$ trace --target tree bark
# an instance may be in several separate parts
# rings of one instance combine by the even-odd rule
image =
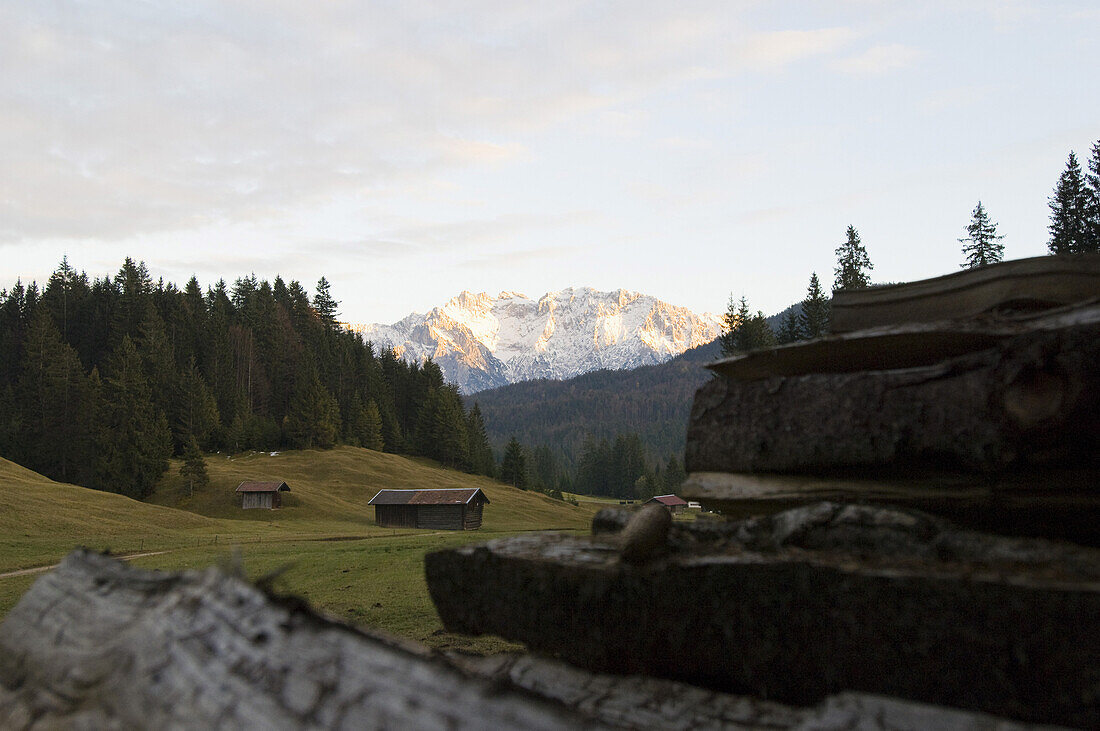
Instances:
[[[724,691],[806,705],[845,690],[884,694],[1038,722],[1086,726],[1100,725],[1100,562],[1097,551],[1042,542],[982,536],[945,527],[940,520],[908,512],[829,504],[744,523],[717,533],[710,549],[705,538],[671,531],[666,555],[640,567],[620,560],[616,537],[521,536],[427,555],[428,586],[445,626],[452,631],[497,634],[595,671],[650,675],[680,680]]]
[[[157,728],[245,728],[268,729],[329,728],[470,728],[565,729],[603,727],[598,721],[508,683],[484,679],[412,643],[369,635],[317,615],[295,601],[273,598],[242,580],[214,569],[176,574],[142,571],[97,554],[80,551],[69,555],[57,569],[36,582],[0,627],[0,728],[67,727],[106,729]]]

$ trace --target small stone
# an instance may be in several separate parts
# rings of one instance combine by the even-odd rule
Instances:
[[[665,548],[672,519],[671,514],[666,507],[656,504],[651,504],[644,507],[634,515],[630,519],[620,535],[622,559],[630,563],[642,563],[656,556]]]

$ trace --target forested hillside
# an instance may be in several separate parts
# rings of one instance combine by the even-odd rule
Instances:
[[[127,259],[116,276],[91,280],[64,261],[41,291],[35,283],[0,290],[0,455],[56,479],[144,498],[167,467],[170,454],[196,455],[198,451],[329,447],[339,443],[433,457],[447,465],[490,475],[494,468],[479,412],[465,413],[458,393],[433,363],[406,363],[388,352],[378,353],[358,335],[343,330],[336,322],[337,304],[322,277],[312,299],[297,281],[258,281],[255,276],[239,278],[231,287],[221,280],[204,291],[194,277],[181,289],[163,281],[153,282],[144,264]]]

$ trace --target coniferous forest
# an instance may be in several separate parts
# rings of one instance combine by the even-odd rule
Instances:
[[[64,260],[42,288],[17,282],[8,290],[0,290],[0,455],[55,479],[141,498],[150,494],[172,455],[193,456],[196,449],[229,451],[328,448],[338,443],[433,458],[449,467],[490,475],[496,468],[479,409],[466,411],[455,387],[446,383],[435,363],[407,363],[390,352],[376,353],[371,344],[337,324],[337,303],[323,277],[311,297],[297,281],[263,281],[251,276],[203,288],[194,277],[183,287],[151,279],[145,264],[127,259],[115,276],[90,280]]]

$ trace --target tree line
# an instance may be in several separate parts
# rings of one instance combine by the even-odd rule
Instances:
[[[1100,253],[1100,140],[1093,144],[1087,170],[1083,171],[1073,150],[1069,153],[1066,168],[1061,175],[1048,202],[1050,213],[1048,252],[1053,255]],[[830,298],[826,297],[815,271],[810,278],[806,296],[797,308],[788,311],[779,329],[771,329],[762,311],[752,313],[744,296],[737,302],[731,294],[723,320],[723,333],[720,339],[722,356],[726,357],[755,349],[819,337],[829,332]],[[971,213],[971,221],[965,228],[966,236],[957,240],[962,244],[963,268],[973,268],[1001,261],[1005,252],[997,226],[980,200]],[[845,241],[835,250],[837,262],[834,272],[833,293],[871,286],[869,272],[874,268],[856,227],[848,225]]]
[[[687,477],[680,459],[671,454],[663,464],[652,458],[639,435],[634,432],[616,434],[614,438],[587,436],[578,461],[572,468],[565,465],[558,452],[545,445],[526,448],[513,436],[505,448],[501,464],[500,480],[520,488],[538,490],[562,500],[565,492],[632,500],[674,493]]]
[[[184,475],[202,481],[202,452],[332,447],[338,443],[433,458],[448,466],[482,474],[495,474],[496,466],[478,407],[465,408],[456,387],[447,383],[435,362],[407,363],[389,350],[378,352],[358,334],[343,329],[336,320],[338,304],[322,276],[311,298],[299,282],[257,280],[254,275],[237,279],[231,287],[222,279],[204,291],[194,276],[183,288],[151,278],[145,264],[127,258],[115,276],[90,279],[63,260],[41,291],[35,282],[0,291],[0,455],[56,479],[142,498],[150,494],[173,454],[186,458]]]

